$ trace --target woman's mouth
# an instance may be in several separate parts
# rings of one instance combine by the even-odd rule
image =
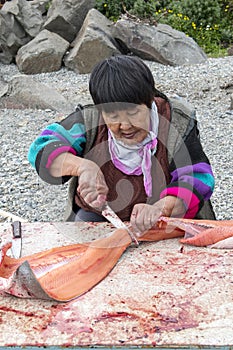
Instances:
[[[137,132],[133,132],[129,133],[122,133],[122,137],[128,139],[133,139],[135,137],[136,133]]]

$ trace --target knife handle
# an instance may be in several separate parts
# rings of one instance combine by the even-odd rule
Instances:
[[[15,221],[10,225],[12,225],[13,235],[14,238],[21,238],[22,233],[21,226],[21,222],[19,221]]]

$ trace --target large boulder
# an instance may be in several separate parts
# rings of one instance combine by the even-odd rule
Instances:
[[[32,38],[36,36],[40,31],[42,27],[43,23],[43,20],[41,12],[30,4],[30,2],[26,0],[12,0],[5,3],[2,9],[2,13],[8,13],[14,15],[14,16],[18,23],[22,24],[21,25],[24,29],[27,34]]]
[[[95,0],[53,0],[51,6],[48,11],[47,18],[48,18],[44,25],[44,28],[50,31],[54,32],[58,34],[71,43],[73,41],[80,29],[87,14],[89,10],[95,6]]]
[[[95,9],[91,9],[88,13],[86,17],[82,27],[78,35],[75,40],[71,45],[73,47],[69,53],[65,56],[64,61],[65,66],[79,73],[90,73],[94,65],[98,62],[103,59],[111,56],[115,54],[119,54],[120,52],[116,46],[116,43],[112,37],[111,32],[112,22],[99,12]]]
[[[20,71],[26,74],[37,74],[39,73],[56,71],[60,69],[62,64],[62,60],[65,53],[69,46],[69,42],[64,39],[55,33],[50,32],[46,30],[43,30],[32,40],[27,44],[21,47],[18,51],[16,58],[16,62],[18,67]]]
[[[0,108],[19,108],[26,109],[24,108],[39,109],[49,109],[58,111],[65,114],[69,114],[76,108],[64,98],[59,92],[52,88],[48,86],[37,81],[32,77],[25,75],[15,75],[8,84],[8,90],[3,93],[0,99]]]
[[[175,66],[201,63],[207,60],[207,56],[192,38],[188,37],[182,32],[178,31],[167,25],[163,24],[159,24],[156,26],[139,23],[129,20],[121,19],[116,22],[113,34],[115,39],[122,43],[122,45],[127,47],[129,50],[143,59],[154,61],[158,62],[162,64]]]
[[[6,64],[12,63],[19,48],[29,42],[31,39],[28,35],[23,28],[15,18],[16,17],[12,14],[1,11],[0,14],[0,62]]]

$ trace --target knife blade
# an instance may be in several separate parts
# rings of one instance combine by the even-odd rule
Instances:
[[[21,222],[19,221],[15,221],[11,223],[12,229],[12,233],[13,237],[12,240],[11,252],[13,257],[17,259],[21,257],[22,245],[22,235]]]
[[[105,204],[105,205],[102,211],[102,216],[104,216],[114,227],[119,228],[121,228],[126,229],[132,241],[133,242],[137,245],[135,246],[139,246],[139,243],[133,232],[129,229],[126,225],[117,215],[112,209],[109,205],[110,204]]]

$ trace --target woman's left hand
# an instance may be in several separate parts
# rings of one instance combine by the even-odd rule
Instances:
[[[142,233],[143,232],[149,230],[158,220],[162,213],[160,205],[156,206],[155,205],[143,204],[136,204],[133,209],[130,220],[131,226],[137,235],[138,231]]]
[[[171,196],[168,196],[161,199],[152,205],[146,204],[136,204],[133,209],[130,220],[131,225],[133,229],[138,236],[142,233],[148,230],[155,225],[158,220],[161,216],[183,216],[185,212],[185,207],[182,200],[179,198]]]

